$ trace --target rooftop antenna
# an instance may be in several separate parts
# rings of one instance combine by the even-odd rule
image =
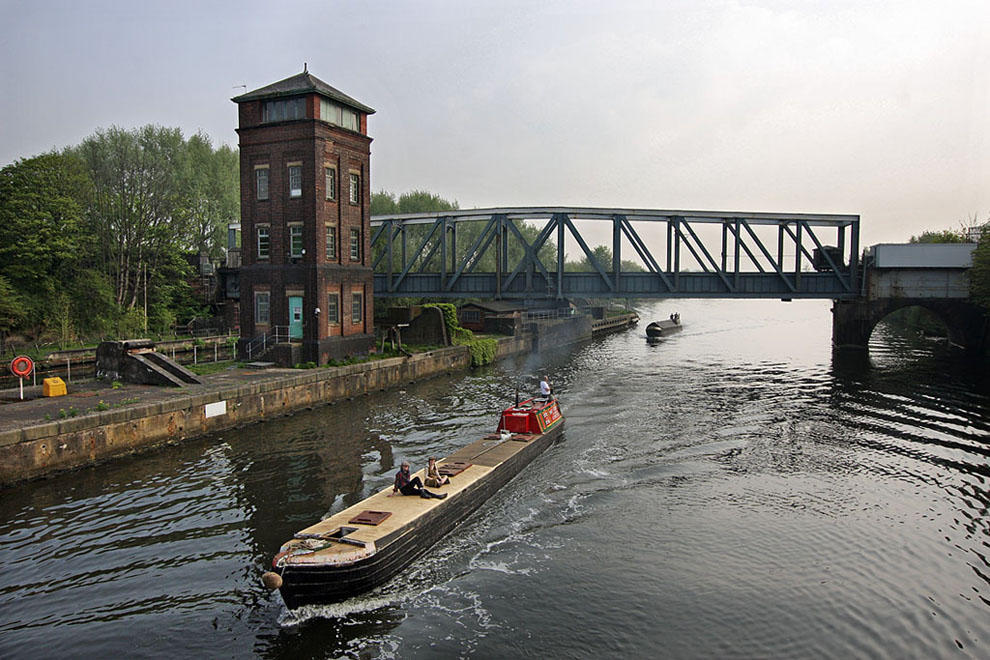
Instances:
[[[245,91],[246,93],[246,84],[242,84],[240,85],[236,85],[232,87],[232,89],[243,88]]]
[[[307,73],[308,71],[307,63],[305,61],[304,63],[304,73]]]

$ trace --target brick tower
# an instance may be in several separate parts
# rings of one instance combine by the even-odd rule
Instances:
[[[267,334],[265,344],[279,343],[275,356],[279,363],[314,361],[319,364],[350,354],[365,353],[374,345],[373,318],[373,273],[370,264],[370,138],[367,134],[367,117],[375,111],[304,71],[300,74],[233,98],[239,111],[242,265],[240,271],[242,356],[251,340]],[[251,351],[256,356],[260,347],[254,343]]]

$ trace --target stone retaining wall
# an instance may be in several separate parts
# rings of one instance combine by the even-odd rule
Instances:
[[[210,392],[172,398],[158,403],[134,405],[55,422],[34,425],[0,433],[0,485],[86,465],[163,444],[176,442],[325,403],[406,384],[445,373],[469,368],[471,358],[467,347],[451,347],[409,357],[393,358],[334,368],[307,370],[299,373]],[[499,358],[532,350],[532,341],[524,338],[500,339],[497,354]]]

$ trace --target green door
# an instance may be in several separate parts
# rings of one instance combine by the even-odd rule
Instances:
[[[289,335],[290,339],[301,339],[303,335],[302,321],[303,317],[303,298],[300,296],[291,296],[288,298],[289,304]]]

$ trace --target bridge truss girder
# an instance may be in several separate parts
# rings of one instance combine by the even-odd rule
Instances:
[[[376,296],[509,298],[630,297],[852,298],[860,295],[858,274],[859,216],[849,215],[749,213],[540,207],[485,209],[372,217]],[[611,263],[601,264],[576,222],[594,230],[602,223],[611,223]],[[582,254],[590,269],[586,272],[564,271],[567,240]],[[624,269],[624,245],[636,257],[643,272]],[[465,223],[473,223],[469,246],[458,245],[459,229]],[[495,252],[488,271],[476,272],[487,255]],[[409,251],[410,236],[417,247]]]

